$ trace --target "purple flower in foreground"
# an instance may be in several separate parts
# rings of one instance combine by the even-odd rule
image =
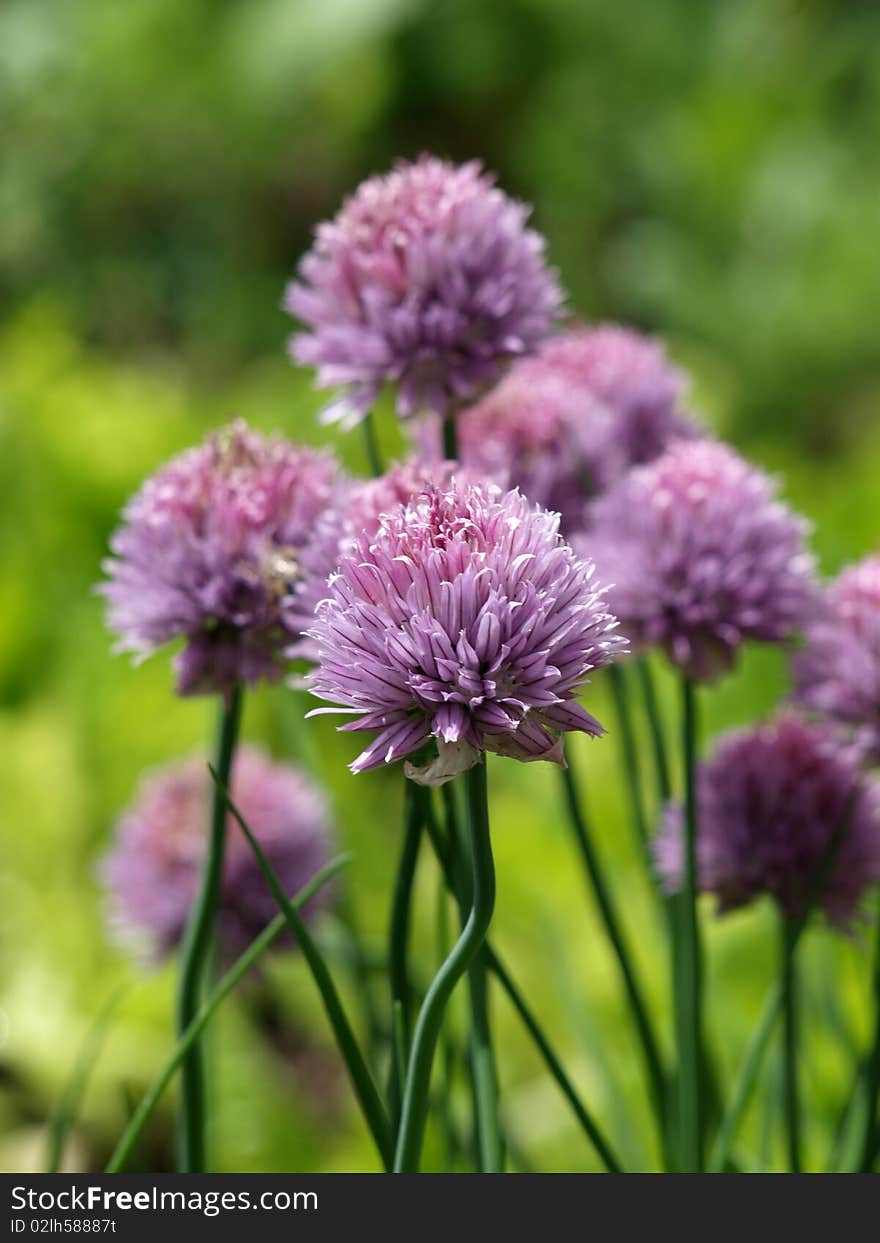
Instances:
[[[563,531],[569,535],[586,525],[588,500],[610,488],[631,466],[656,458],[674,438],[698,435],[698,428],[680,412],[684,380],[670,365],[660,344],[632,330],[614,326],[575,329],[548,339],[536,355],[516,362],[499,384],[477,404],[459,414],[457,422],[461,461],[507,487],[518,486],[530,499],[561,514]]]
[[[322,224],[285,297],[286,310],[305,323],[310,331],[294,335],[289,348],[297,363],[318,368],[319,386],[343,389],[343,396],[326,411],[325,418],[356,422],[370,410],[384,382],[397,385],[397,411],[403,418],[428,408],[444,416],[452,404],[468,399],[497,378],[501,361],[532,349],[542,340],[559,311],[562,295],[544,260],[544,240],[526,225],[529,209],[507,197],[475,161],[459,166],[425,155],[414,163],[401,161],[391,173],[364,181],[332,222]]]
[[[712,759],[699,767],[697,783],[698,826],[697,853],[699,889],[717,894],[721,912],[744,905],[761,893],[772,895],[788,918],[798,918],[808,903],[834,833],[844,830],[821,902],[828,919],[841,927],[851,924],[865,890],[880,879],[880,783],[861,775],[855,754],[838,746],[829,727],[808,723],[793,716],[784,716],[772,724],[728,734],[719,743]],[[680,804],[669,804],[655,847],[659,870],[671,892],[680,887],[683,868],[683,816]]]
[[[608,602],[631,638],[640,647],[663,646],[672,661],[693,679],[709,681],[733,666],[738,648],[747,638],[780,643],[804,626],[814,614],[816,597],[812,559],[805,547],[807,524],[776,499],[774,481],[726,446],[709,440],[675,442],[660,459],[632,471],[592,507],[592,532],[581,540],[583,550],[594,557],[601,577],[613,583]]]
[[[805,647],[793,657],[796,701],[805,707],[826,715],[836,722],[853,729],[859,742],[874,762],[880,762],[880,554],[845,569],[829,587],[824,598],[822,611],[807,629]]]
[[[602,727],[574,701],[590,670],[608,662],[625,645],[593,579],[593,564],[577,557],[558,535],[558,516],[534,507],[516,491],[503,494],[497,487],[462,484],[446,489],[434,487],[383,518],[374,538],[361,536],[343,558],[311,632],[320,660],[311,678],[314,694],[359,715],[343,729],[378,732],[378,736],[350,767],[357,772],[399,760],[436,741],[436,755],[421,768],[408,765],[408,775],[427,784],[439,784],[478,762],[486,749],[522,760],[563,760],[560,734],[573,729],[599,735]]]
[[[111,922],[123,940],[148,948],[151,959],[159,959],[175,948],[181,937],[200,882],[213,786],[205,762],[196,758],[158,771],[143,780],[134,802],[117,825],[115,842],[99,868],[110,899]],[[291,766],[274,764],[261,751],[246,745],[238,749],[230,794],[289,895],[298,892],[327,861],[330,841],[328,814],[323,796],[301,772]],[[277,913],[277,905],[241,830],[230,814],[227,823],[227,844],[218,922],[222,956],[227,962],[242,952]],[[306,914],[312,913],[328,900],[324,889],[307,905]]]
[[[110,580],[99,588],[109,601],[109,625],[120,637],[119,648],[145,656],[179,635],[187,641],[176,661],[178,693],[227,692],[237,683],[279,678],[283,653],[303,623],[297,599],[321,514],[331,504],[337,471],[332,456],[257,435],[239,421],[201,446],[184,452],[152,476],[125,508],[123,524],[110,541],[113,555],[104,565]]]

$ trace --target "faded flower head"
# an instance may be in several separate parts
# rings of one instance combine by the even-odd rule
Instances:
[[[480,472],[505,487],[518,487],[531,501],[561,514],[562,528],[568,534],[584,527],[588,499],[607,485],[608,449],[613,439],[614,413],[588,389],[574,383],[559,370],[549,366],[541,355],[518,361],[496,387],[477,404],[462,412],[457,421],[460,460],[473,472]]]
[[[631,328],[613,324],[581,327],[549,339],[541,354],[548,368],[565,377],[566,381],[589,391],[614,414],[612,433],[597,481],[600,491],[631,466],[648,462],[659,456],[673,440],[698,436],[701,429],[684,413],[683,405],[687,384],[684,374],[670,364],[662,343]]]
[[[843,571],[825,593],[821,612],[807,629],[805,647],[794,655],[795,698],[802,706],[821,713],[852,731],[873,762],[880,762],[880,555],[874,555]]]
[[[134,801],[117,825],[114,845],[101,863],[101,876],[109,897],[111,923],[124,941],[145,949],[153,960],[172,952],[180,940],[199,887],[207,841],[213,783],[204,760],[193,759],[157,771],[143,780]],[[324,798],[306,776],[292,766],[276,764],[257,748],[243,746],[237,750],[230,795],[262,848],[288,896],[296,893],[327,863],[330,837],[328,813]],[[218,919],[220,947],[225,962],[236,958],[277,914],[277,905],[239,825],[230,814],[227,818],[227,844]],[[305,907],[307,917],[328,901],[324,888]]]
[[[853,751],[840,748],[830,728],[785,715],[773,723],[728,734],[719,743],[712,759],[699,767],[697,782],[698,831],[697,858],[699,889],[716,894],[721,912],[744,905],[763,893],[772,896],[789,919],[800,916],[811,899],[835,833],[842,834],[820,902],[829,920],[839,926],[851,925],[865,891],[880,879],[880,783],[861,774]],[[659,870],[671,892],[681,886],[683,867],[683,816],[680,804],[669,804],[655,845]]]
[[[710,681],[733,666],[738,648],[746,639],[783,642],[807,623],[815,609],[813,561],[804,544],[808,525],[777,499],[774,481],[725,445],[707,440],[675,442],[662,457],[631,472],[593,506],[591,534],[582,540],[584,550],[594,557],[601,577],[613,583],[608,601],[634,643],[642,647],[663,646],[672,661],[694,680]]]
[[[332,221],[318,226],[315,242],[286,293],[285,308],[309,329],[292,337],[290,350],[297,363],[317,368],[319,386],[342,389],[342,397],[325,412],[325,418],[356,422],[369,411],[385,381],[395,383],[397,411],[403,418],[426,409],[445,416],[451,404],[469,399],[497,377],[502,361],[536,348],[559,313],[562,298],[556,280],[545,264],[543,238],[526,226],[529,209],[507,197],[475,161],[459,166],[425,155],[414,163],[400,161],[390,173],[365,180]]]
[[[599,735],[602,727],[574,701],[590,670],[606,663],[625,645],[593,579],[593,563],[578,558],[558,534],[558,516],[536,508],[516,491],[461,483],[448,487],[435,486],[383,517],[375,537],[360,536],[342,559],[311,633],[320,659],[311,681],[315,695],[358,715],[343,729],[376,732],[377,736],[351,766],[355,773],[406,757],[431,743],[437,751],[422,767],[407,765],[408,776],[437,785],[477,763],[486,749],[522,760],[563,760],[560,734],[573,729]]]
[[[174,459],[149,479],[124,509],[123,523],[111,539],[112,556],[104,564],[110,580],[99,588],[109,602],[108,624],[120,637],[119,648],[145,656],[173,638],[184,637],[186,645],[175,661],[178,692],[184,694],[227,692],[238,683],[278,679],[283,669],[283,653],[304,623],[299,599],[320,517],[333,499],[337,468],[331,455],[258,435],[239,421]]]
[[[457,418],[461,461],[507,486],[518,486],[530,499],[561,514],[563,531],[570,534],[584,527],[587,520],[587,501],[611,487],[631,466],[656,458],[674,438],[699,434],[696,426],[680,411],[684,381],[670,365],[660,344],[632,330],[614,326],[575,329],[548,339],[535,356],[519,360],[491,392]]]

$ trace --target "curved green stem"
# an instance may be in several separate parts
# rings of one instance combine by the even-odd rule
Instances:
[[[577,1120],[599,1154],[609,1172],[623,1172],[620,1163],[589,1111],[582,1101],[534,1014],[531,1010],[509,971],[488,940],[486,948],[488,966],[497,979],[536,1045],[550,1072],[573,1111]],[[446,842],[441,838],[433,818],[429,818],[426,827],[449,892],[455,895],[458,883],[452,858]]]
[[[409,1062],[394,1167],[395,1172],[414,1172],[418,1167],[426,1119],[432,1063],[445,1009],[453,990],[484,942],[494,910],[495,878],[489,829],[485,763],[479,763],[466,774],[473,881],[473,902],[470,914],[462,933],[428,989],[417,1020]]]
[[[485,951],[481,950],[475,957],[468,970],[468,991],[470,1022],[468,1045],[471,1074],[477,1155],[481,1172],[501,1172],[504,1162],[504,1144],[498,1110],[498,1080],[490,1025]],[[455,783],[447,783],[443,788],[448,847],[457,879],[455,890],[462,924],[466,921],[471,899],[470,887],[464,860],[466,844],[462,841],[455,796]]]
[[[209,843],[205,857],[200,891],[188,922],[182,945],[177,1010],[177,1027],[179,1035],[186,1030],[198,1011],[203,993],[207,965],[212,946],[216,911],[221,886],[226,832],[226,811],[222,794],[216,788],[213,792]],[[194,1042],[182,1066],[181,1112],[178,1143],[178,1172],[195,1173],[204,1172],[206,1157],[206,1093],[204,1056],[200,1042]],[[216,768],[223,788],[229,784],[241,717],[242,690],[236,686],[223,701],[216,755]]]
[[[487,969],[488,959],[485,946],[477,954],[468,971],[468,980],[471,1020],[469,1048],[473,1085],[477,1146],[481,1173],[501,1173],[504,1167],[504,1146],[499,1117],[499,1093],[489,1014]]]
[[[571,826],[585,866],[602,922],[618,963],[625,991],[641,1046],[648,1086],[661,1134],[663,1134],[666,1105],[666,1078],[658,1043],[624,938],[616,910],[589,833],[571,768],[567,767],[560,770]]]
[[[111,1156],[105,1169],[105,1173],[119,1173],[124,1169],[133,1152],[141,1132],[178,1068],[219,1007],[254,963],[279,935],[285,926],[285,917],[280,913],[251,944],[222,978],[180,1038],[174,1050],[154,1083],[141,1100]],[[341,855],[329,863],[315,875],[291,901],[297,909],[302,908],[350,859],[351,855]]]
[[[272,893],[293,933],[318,989],[341,1054],[346,1064],[356,1097],[386,1169],[390,1166],[393,1146],[390,1122],[370,1071],[364,1059],[326,963],[298,911],[285,894],[276,874],[242,815],[227,793],[223,791],[225,804],[243,832]],[[220,789],[218,774],[210,770]]]
[[[388,964],[392,1019],[397,1013],[397,1022],[392,1022],[392,1031],[400,1045],[392,1059],[389,1092],[392,1121],[395,1129],[398,1123],[404,1075],[400,1073],[401,1065],[405,1069],[410,1037],[410,1009],[411,989],[408,967],[408,945],[413,888],[424,816],[425,791],[414,783],[404,778],[406,807],[404,840],[398,867],[393,898],[389,935]]]
[[[453,1170],[458,1144],[454,1123],[452,1101],[456,1061],[456,1051],[447,1020],[442,1026],[440,1040],[440,1078],[438,1097],[444,1140],[444,1159],[445,1173]],[[449,898],[444,871],[441,866],[437,879],[436,912],[436,945],[437,961],[442,964],[449,952]],[[428,815],[432,815],[430,800],[428,800]]]

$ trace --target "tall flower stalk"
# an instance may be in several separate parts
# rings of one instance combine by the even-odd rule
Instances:
[[[413,888],[425,813],[425,791],[405,779],[405,820],[404,839],[396,875],[388,940],[388,967],[391,1007],[390,1016],[393,1048],[389,1086],[390,1109],[394,1126],[399,1122],[403,1084],[411,1031],[410,1013],[411,991],[408,960]]]
[[[205,992],[207,968],[210,958],[223,869],[226,835],[226,804],[222,791],[230,786],[242,708],[242,690],[237,685],[222,702],[216,757],[216,769],[221,787],[215,787],[212,797],[210,833],[199,894],[189,919],[182,944],[177,1004],[177,1026],[179,1037],[185,1033],[197,1015]],[[185,1173],[200,1173],[206,1170],[206,1094],[204,1049],[201,1039],[195,1039],[181,1064],[181,1109],[178,1138],[178,1169]]]
[[[697,855],[698,812],[696,784],[697,709],[695,687],[689,678],[682,678],[682,744],[684,791],[684,874],[682,888],[676,899],[676,928],[673,975],[674,979],[675,1023],[678,1050],[677,1087],[680,1161],[685,1172],[699,1172],[702,1167],[702,1073],[704,1062],[702,1043],[702,959],[697,903],[699,881]]]
[[[618,965],[642,1053],[649,1092],[661,1137],[665,1134],[665,1121],[667,1093],[666,1076],[658,1043],[648,1009],[631,960],[615,905],[590,834],[570,763],[560,771],[566,805],[572,830],[596,903],[599,915]]]
[[[454,988],[482,946],[491,923],[495,899],[495,874],[490,837],[485,764],[481,762],[466,773],[469,847],[471,856],[472,904],[468,920],[452,950],[435,977],[424,999],[416,1025],[408,1068],[394,1162],[394,1172],[412,1172],[418,1169],[427,1114],[432,1064],[446,1006]]]
[[[504,1147],[499,1117],[498,1077],[491,1032],[489,1010],[488,949],[484,946],[477,954],[468,970],[468,992],[470,1025],[469,1045],[477,1152],[481,1171],[487,1173],[501,1172],[504,1160]],[[453,873],[456,877],[455,890],[462,926],[466,925],[472,897],[467,865],[468,843],[461,831],[455,792],[455,783],[445,784],[442,790],[446,813],[447,839]]]

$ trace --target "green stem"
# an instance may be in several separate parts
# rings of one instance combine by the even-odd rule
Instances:
[[[653,751],[658,795],[661,805],[665,805],[672,796],[672,785],[663,725],[650,665],[647,658],[642,658],[636,662],[635,666],[641,686],[644,705],[649,725]]]
[[[609,1172],[621,1172],[622,1166],[587,1108],[582,1101],[534,1014],[492,945],[486,941],[487,964],[517,1012],[539,1051],[550,1073],[573,1110],[575,1117],[601,1157]],[[451,854],[445,841],[440,837],[433,819],[428,819],[426,827],[449,892],[455,895],[458,883]]]
[[[445,1146],[445,1170],[450,1173],[453,1168],[458,1144],[454,1126],[452,1097],[456,1060],[455,1044],[449,1031],[448,1015],[441,1030],[440,1043],[440,1068],[438,1096]],[[443,963],[449,952],[449,924],[448,897],[445,878],[441,868],[439,873],[436,903],[436,946],[438,963]]]
[[[727,1166],[733,1141],[751,1094],[783,1004],[782,984],[780,979],[773,987],[767,997],[758,1025],[745,1053],[727,1108],[721,1122],[709,1165],[709,1172],[720,1172]],[[821,898],[834,865],[841,842],[847,830],[854,805],[854,796],[851,796],[834,828],[830,839],[812,877],[803,911],[796,920],[790,921],[787,951],[793,955],[807,927],[814,908]]]
[[[418,1169],[426,1118],[433,1057],[446,1006],[454,988],[483,944],[492,918],[495,896],[495,878],[489,829],[485,763],[479,763],[467,773],[468,817],[473,880],[473,905],[464,929],[449,955],[440,968],[425,996],[416,1024],[404,1093],[401,1121],[394,1164],[394,1172],[412,1172]]]
[[[637,749],[627,694],[625,671],[615,663],[608,666],[619,731],[624,769],[638,845],[652,878],[654,874],[642,794]]]
[[[792,942],[792,924],[782,915],[781,928],[780,973],[783,1016],[783,1061],[784,1105],[789,1165],[790,1173],[801,1173],[801,1130],[798,1079],[798,999],[796,962]]]
[[[872,1047],[865,1066],[865,1125],[858,1170],[864,1174],[872,1171],[877,1157],[878,1141],[880,1141],[880,1119],[878,1119],[878,1098],[880,1098],[880,916],[878,916],[872,984],[874,1007],[874,1033]]]
[[[182,944],[177,1010],[177,1029],[179,1034],[186,1031],[199,1009],[204,989],[208,961],[212,947],[216,912],[221,888],[226,831],[226,811],[222,793],[216,787],[213,792],[209,843],[205,857],[200,891],[187,925]],[[204,1173],[206,1160],[206,1094],[204,1052],[200,1042],[194,1042],[182,1066],[181,1110],[178,1145],[178,1172]],[[240,723],[243,697],[241,687],[236,687],[223,699],[216,755],[216,766],[219,779],[224,788],[229,784]]]
[[[390,1166],[393,1146],[390,1122],[370,1071],[364,1059],[326,963],[300,915],[285,894],[276,874],[246,822],[227,792],[223,791],[225,804],[243,832],[271,891],[283,914],[296,940],[321,996],[327,1016],[349,1074],[356,1097],[386,1169]],[[212,775],[220,790],[218,774],[212,769]]]
[[[118,1173],[123,1171],[134,1150],[143,1128],[154,1110],[175,1073],[219,1007],[250,968],[285,928],[285,915],[279,914],[250,945],[221,979],[179,1039],[171,1055],[152,1086],[143,1097],[118,1142],[105,1169],[105,1173]],[[301,909],[350,859],[351,855],[341,855],[330,862],[313,877],[291,901],[295,909]]]
[[[773,988],[767,998],[758,1024],[748,1045],[714,1144],[709,1158],[708,1173],[718,1173],[724,1170],[729,1160],[732,1144],[748,1103],[782,1007],[782,993],[778,983]]]
[[[635,1027],[639,1038],[649,1090],[661,1134],[663,1133],[666,1102],[666,1079],[658,1043],[624,938],[617,913],[590,836],[571,767],[559,769],[571,825],[590,882],[601,919],[618,964]]]
[[[703,1067],[701,1005],[701,952],[697,911],[698,872],[697,855],[696,757],[697,713],[695,687],[689,679],[682,678],[682,735],[685,800],[684,884],[674,903],[676,922],[675,970],[676,1030],[678,1053],[677,1080],[680,1160],[684,1172],[700,1172],[702,1164],[701,1080]]]
[[[499,1118],[499,1094],[496,1066],[491,1034],[488,1002],[487,955],[484,947],[478,953],[468,971],[468,984],[471,1019],[469,1047],[474,1096],[477,1147],[481,1173],[501,1173],[504,1167],[504,1148]]]
[[[408,967],[408,947],[413,889],[424,816],[425,793],[423,789],[405,778],[405,805],[406,806],[404,840],[398,867],[393,899],[389,935],[388,966],[392,1015],[399,1009],[399,1022],[396,1027],[392,1022],[392,1031],[397,1033],[402,1044],[397,1056],[393,1057],[389,1086],[392,1121],[395,1129],[398,1125],[404,1077],[400,1073],[400,1062],[405,1067],[410,1038],[410,1009],[411,989]]]
[[[476,1149],[481,1172],[501,1172],[504,1162],[504,1147],[498,1109],[498,1082],[489,1015],[485,949],[475,956],[468,970],[468,989],[470,1024],[468,1044],[473,1095]],[[470,908],[471,896],[467,870],[464,864],[467,844],[462,840],[455,798],[455,783],[448,783],[443,787],[448,844],[457,878],[456,891],[461,921],[463,926]]]
[[[364,431],[364,441],[367,458],[371,474],[375,477],[381,476],[384,472],[381,455],[372,411],[363,418],[362,423]]]
[[[339,928],[344,940],[344,961],[357,996],[366,1038],[368,1061],[374,1067],[384,1053],[386,1041],[386,1033],[373,992],[371,979],[372,966],[363,947],[362,939],[353,905],[343,893],[336,904]],[[384,974],[385,964],[383,959],[379,965],[379,970]]]
[[[580,1097],[534,1015],[504,964],[491,946],[487,946],[488,965],[501,985],[533,1040],[558,1087],[571,1107],[579,1123],[610,1173],[622,1173],[622,1167],[612,1148]]]

